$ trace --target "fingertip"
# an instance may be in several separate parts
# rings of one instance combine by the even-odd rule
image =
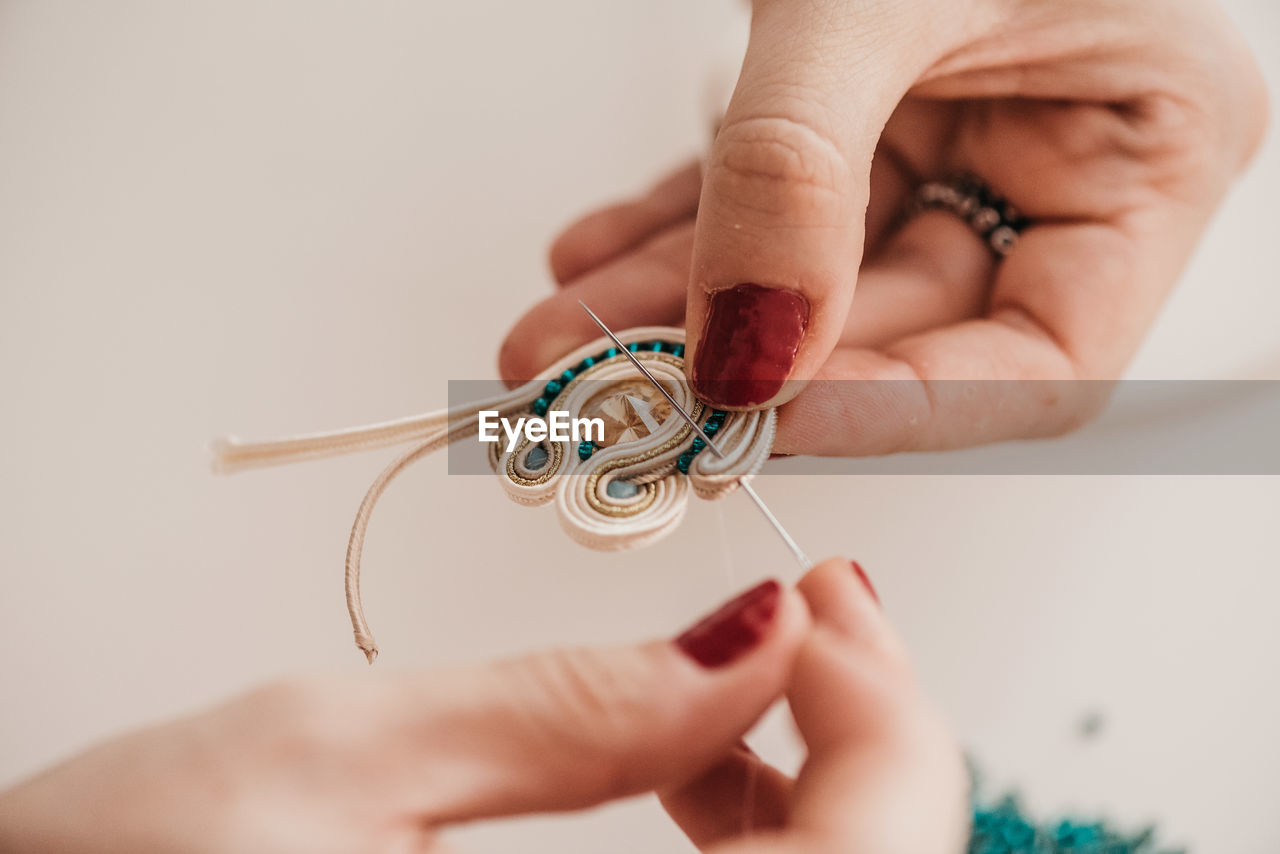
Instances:
[[[852,597],[859,598],[871,596],[869,583],[864,583],[865,571],[857,561],[842,557],[830,557],[819,562],[804,575],[797,584],[797,590],[805,600],[817,620],[829,618],[833,609],[832,603],[836,600]]]
[[[849,562],[854,573],[877,605],[881,605],[879,595],[866,572],[858,562],[854,560],[850,560]]]
[[[808,636],[813,626],[813,619],[805,598],[792,586],[784,584],[781,586],[778,612],[769,642],[771,648],[770,655],[776,661],[779,672],[778,689],[780,693],[785,683],[791,661]]]
[[[797,584],[797,590],[804,598],[816,622],[845,623],[868,607],[878,610],[879,606],[878,598],[873,595],[869,582],[864,582],[865,572],[857,562],[843,557],[832,557],[822,561],[809,571]]]
[[[812,614],[812,628],[796,655],[787,691],[795,720],[811,751],[894,728],[899,714],[914,701],[913,679],[908,658],[884,616],[857,563],[843,558],[832,558],[819,563],[796,586]]]
[[[576,304],[569,305],[558,294],[541,301],[520,318],[504,339],[498,354],[498,374],[508,388],[513,388],[535,377],[552,362],[599,335],[598,330]]]
[[[906,659],[901,644],[881,609],[880,600],[865,569],[858,562],[843,558],[830,558],[817,565],[796,585],[811,613],[815,625],[836,635],[846,644],[869,650],[896,662]]]
[[[779,657],[785,661],[793,657],[808,635],[813,625],[813,619],[805,598],[793,587],[784,585],[782,589],[779,612],[775,633],[774,645],[779,651]]]
[[[691,217],[696,210],[701,181],[699,167],[696,161],[680,168],[667,176],[645,194],[635,199],[609,205],[582,217],[567,227],[554,241],[549,252],[549,262],[552,274],[558,284],[564,285],[621,256],[650,238],[680,221]]]
[[[694,389],[701,398],[719,408],[736,410],[779,405],[799,390],[788,382],[810,326],[811,304],[801,291],[752,283],[745,283],[694,296],[697,301],[706,301],[701,331],[694,343],[689,376]]]
[[[803,123],[780,115],[746,119],[726,124],[717,136],[706,177],[697,224],[687,316],[691,332],[692,382],[700,396],[720,408],[741,410],[782,404],[799,392],[801,383],[815,375],[839,340],[853,293],[862,245],[862,220],[866,191],[833,140]]]
[[[701,618],[675,637],[672,645],[686,658],[706,670],[750,669],[760,671],[780,687],[785,682],[787,663],[803,641],[811,624],[808,608],[803,598],[793,589],[772,578],[751,587]]]
[[[582,217],[565,228],[553,242],[548,253],[548,261],[551,273],[557,284],[564,285],[613,257],[631,244],[630,235],[624,241],[619,234],[618,216],[621,205],[614,205]]]
[[[595,311],[617,332],[640,326],[667,326],[681,323],[693,227],[691,223],[677,225],[650,238],[636,250],[576,280],[535,305],[514,325],[498,351],[498,375],[511,387],[536,377],[545,367],[580,346],[602,337],[601,333],[579,303],[579,299]]]

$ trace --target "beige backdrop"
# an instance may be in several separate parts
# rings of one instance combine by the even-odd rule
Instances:
[[[705,60],[738,11],[730,0],[520,3],[0,0],[0,532],[4,539],[0,620],[0,784],[119,729],[194,708],[285,672],[364,667],[347,630],[339,575],[349,519],[382,453],[218,479],[207,473],[203,443],[224,431],[260,436],[385,419],[441,405],[447,378],[489,378],[500,336],[523,306],[547,291],[543,249],[556,228],[584,208],[632,190],[698,147]],[[1275,793],[1280,790],[1278,642],[1280,480],[1272,478],[879,478],[768,478],[759,487],[811,553],[852,555],[865,564],[963,738],[997,781],[1025,787],[1039,808],[1101,810],[1129,823],[1159,818],[1178,840],[1226,853],[1276,851]],[[695,507],[683,530],[643,553],[601,556],[570,545],[549,510],[516,507],[484,478],[447,477],[436,459],[397,482],[374,521],[368,550],[367,605],[390,668],[474,658],[562,642],[619,640],[672,631],[735,587],[794,567],[745,502]],[[1133,369],[1144,377],[1276,376],[1280,243],[1274,238],[1280,153],[1274,138],[1229,203]],[[646,798],[579,817],[505,823],[465,832],[471,851],[686,851],[687,846]],[[1233,0],[1231,8],[1280,82],[1280,8],[1271,0]],[[781,715],[754,739],[769,756],[791,764],[798,753]],[[1086,743],[1079,726],[1101,714],[1102,731]]]

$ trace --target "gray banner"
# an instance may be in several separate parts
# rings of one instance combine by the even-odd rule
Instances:
[[[1280,475],[1280,381],[1127,381],[1115,382],[934,382],[926,388],[919,383],[886,381],[825,381],[800,386],[796,401],[783,410],[783,437],[791,445],[802,432],[809,447],[821,446],[826,456],[793,456],[773,459],[761,474],[846,475],[960,474],[971,475]],[[645,422],[675,416],[660,410],[660,405],[601,383],[600,400],[614,396],[609,425],[611,439],[627,440],[626,429],[643,431]],[[849,457],[838,455],[846,448],[872,445],[924,447],[942,440],[950,424],[994,440],[966,449]],[[491,474],[484,445],[474,438],[461,438],[449,448],[450,474]],[[449,406],[460,407],[503,395],[506,389],[497,381],[449,381]],[[1070,421],[1072,413],[1101,409],[1100,415],[1080,429],[1054,438],[1009,440],[1036,431],[1053,430]]]

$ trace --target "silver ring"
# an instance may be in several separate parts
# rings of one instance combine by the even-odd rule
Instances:
[[[970,173],[961,173],[945,180],[925,182],[917,188],[908,212],[913,215],[929,210],[944,210],[962,218],[998,257],[1005,257],[1016,247],[1021,233],[1030,223],[1014,206],[993,190],[985,181]]]

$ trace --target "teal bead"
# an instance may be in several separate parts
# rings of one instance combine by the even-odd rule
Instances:
[[[632,342],[626,347],[630,352],[635,353],[639,352],[641,346],[639,342]]]
[[[706,447],[706,443],[700,436],[693,439],[690,449],[696,453],[701,451]]]
[[[584,461],[590,457],[594,451],[594,443],[590,441],[584,441],[579,443],[578,450],[579,459]]]
[[[709,422],[702,427],[704,433],[709,436],[714,435],[718,431],[720,424]]]
[[[557,380],[552,380],[547,383],[544,389],[544,395],[548,398],[553,398],[561,392],[563,387]]]
[[[1029,825],[1019,822],[1020,823],[1011,824],[1004,829],[1003,836],[1004,840],[1016,848],[1020,847],[1024,847],[1034,840],[1034,831]]]
[[[677,461],[677,467],[680,472],[687,475],[694,456],[690,451],[686,451],[681,454]]]
[[[545,415],[549,407],[549,401],[545,398],[541,398],[536,399],[533,405],[533,412],[540,417]]]
[[[678,358],[683,358],[685,352],[685,348],[683,344],[678,344],[673,347],[671,353]]]
[[[584,358],[577,368],[578,373],[584,371],[592,367],[595,363],[595,359],[589,356]]]
[[[663,352],[664,346],[664,342],[660,341],[654,341],[649,343],[649,349],[653,352]]]
[[[606,489],[606,493],[611,497],[623,499],[634,497],[639,491],[639,486],[629,481],[617,479],[610,481]]]
[[[607,349],[604,353],[602,358],[607,359],[612,358],[618,355],[620,353],[616,347],[612,347]]]
[[[561,381],[566,385],[573,380],[575,375],[573,369],[566,369],[560,376]]]
[[[542,468],[546,465],[548,458],[548,454],[546,450],[539,446],[535,446],[529,452],[526,457],[525,462],[526,467],[532,470],[537,470]]]

